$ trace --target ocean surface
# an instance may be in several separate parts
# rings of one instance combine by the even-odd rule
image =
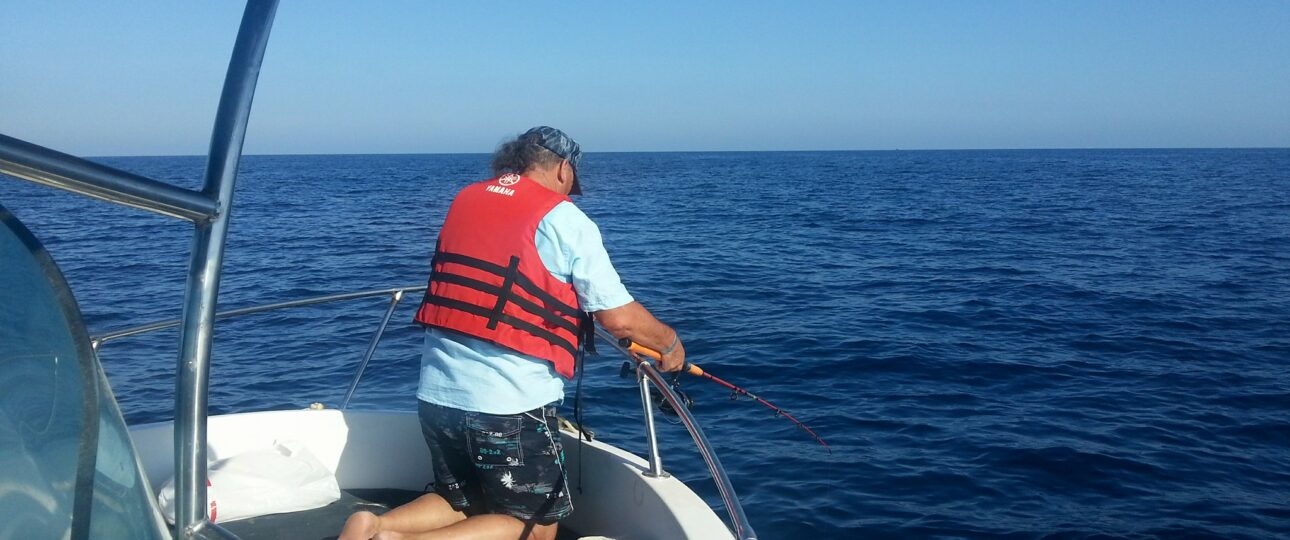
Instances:
[[[1285,538],[1290,529],[1290,149],[1265,150],[1112,150],[589,154],[581,170],[587,194],[576,201],[599,225],[620,274],[636,298],[680,331],[692,361],[790,411],[829,442],[831,454],[781,416],[702,380],[682,380],[697,415],[725,465],[760,538]],[[243,159],[222,284],[221,309],[325,294],[423,284],[438,225],[455,190],[486,175],[488,155],[249,156]],[[41,237],[70,280],[92,334],[178,316],[192,231],[186,223],[3,178],[0,200]],[[217,327],[212,373],[212,413],[339,404],[386,303],[369,299],[223,321]],[[138,423],[171,418],[176,337],[172,331],[108,342],[101,357],[128,421]],[[420,333],[410,322],[416,298],[404,302],[358,390],[352,407],[414,410]],[[645,451],[637,392],[631,380],[618,378],[620,357],[591,358],[585,379],[586,421],[600,438],[638,453]],[[717,505],[701,460],[681,426],[662,424],[664,466]],[[100,158],[109,165],[188,187],[199,186],[203,157]]]

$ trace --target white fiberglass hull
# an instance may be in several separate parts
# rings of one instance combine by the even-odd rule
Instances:
[[[396,489],[421,491],[433,480],[428,451],[422,438],[416,413],[408,412],[374,411],[344,411],[328,409],[256,412],[209,417],[208,427],[208,459],[213,461],[249,451],[270,448],[275,442],[298,441],[334,473],[341,489]],[[584,442],[581,452],[574,451],[575,434],[564,432],[570,486],[578,486],[580,471],[582,491],[572,489],[575,513],[561,525],[581,534],[623,539],[678,538],[715,539],[732,538],[729,529],[703,500],[676,478],[646,478],[647,463],[641,458],[600,441]],[[154,493],[173,475],[174,442],[171,422],[133,426],[130,433]]]

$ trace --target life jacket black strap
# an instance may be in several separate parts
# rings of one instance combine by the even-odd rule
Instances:
[[[504,275],[504,279],[499,291],[497,293],[497,301],[489,318],[487,328],[491,330],[495,329],[503,312],[508,299],[514,296],[511,290],[516,280],[520,260],[518,256],[511,256]]]
[[[492,295],[496,295],[500,298],[498,304],[488,316],[490,321],[489,329],[495,328],[495,321],[501,319],[492,317],[492,313],[502,313],[498,307],[504,307],[501,301],[503,288],[484,282],[456,274],[445,272],[436,272],[432,277],[432,281],[455,284],[480,291]],[[574,334],[578,334],[579,326],[565,318],[523,297],[514,294],[510,294],[505,297],[507,302],[514,304],[527,312],[540,317],[549,324],[562,328]],[[428,288],[426,295],[427,299],[431,294]]]
[[[450,309],[453,309],[491,319],[495,314],[498,321],[533,335],[563,349],[573,356],[577,356],[577,348],[573,342],[539,326],[529,322],[504,313],[496,314],[492,310],[463,301],[427,293],[423,302]]]
[[[514,273],[514,283],[518,285],[526,292],[542,301],[551,310],[571,318],[578,319],[582,313],[577,306],[571,306],[559,300],[543,289],[517,269]],[[480,259],[459,254],[437,251],[432,261],[434,265],[445,263],[457,264],[485,271],[507,279],[510,273],[509,268]],[[512,257],[511,264],[517,264],[517,258]]]

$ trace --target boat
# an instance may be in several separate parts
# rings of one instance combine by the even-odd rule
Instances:
[[[398,302],[424,287],[402,287],[323,296],[215,312],[230,209],[254,91],[277,6],[276,0],[249,0],[243,14],[216,115],[202,189],[181,188],[0,134],[0,174],[192,223],[194,234],[181,318],[90,335],[68,282],[37,236],[2,205],[0,210],[0,405],[0,539],[15,538],[334,538],[345,518],[356,509],[385,510],[422,494],[434,479],[415,411],[349,411],[348,404]],[[580,451],[566,452],[575,513],[561,523],[560,537],[749,539],[756,538],[726,473],[698,423],[656,369],[637,358],[600,328],[599,339],[635,364],[648,456],[637,456],[569,425],[561,430],[566,449],[580,443]],[[383,296],[391,300],[339,408],[304,404],[297,410],[252,411],[208,416],[209,362],[216,321],[255,313]],[[221,521],[217,510],[240,497],[211,484],[211,462],[271,447],[285,439],[301,446],[327,469],[341,493],[338,499],[321,507]],[[173,421],[128,426],[97,356],[101,346],[142,333],[170,327],[179,327]],[[683,482],[663,469],[654,423],[655,399],[663,399],[689,432],[713,479],[728,522]],[[157,494],[173,488],[173,520],[165,518]]]

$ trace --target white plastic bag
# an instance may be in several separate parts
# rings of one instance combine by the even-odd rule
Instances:
[[[275,442],[273,448],[249,451],[211,463],[209,468],[208,499],[211,522],[226,522],[271,514],[306,510],[325,506],[341,498],[335,475],[297,441]],[[166,519],[171,523],[175,522],[174,477],[161,486],[158,496],[158,502]]]

